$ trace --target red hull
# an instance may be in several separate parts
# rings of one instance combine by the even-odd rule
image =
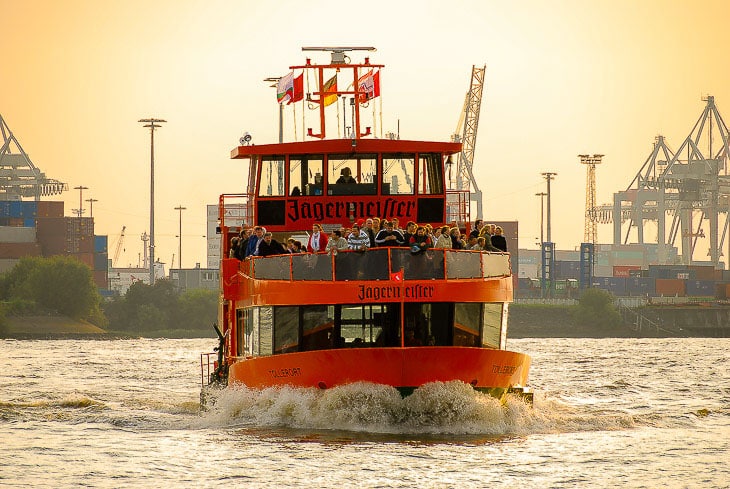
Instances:
[[[252,388],[288,385],[298,387],[311,387],[328,388],[360,381],[388,385],[401,389],[413,389],[430,382],[460,380],[482,390],[498,390],[526,386],[530,364],[530,357],[524,354],[502,350],[464,347],[414,347],[400,348],[333,349],[245,359],[231,363],[229,371],[229,384],[242,384]]]

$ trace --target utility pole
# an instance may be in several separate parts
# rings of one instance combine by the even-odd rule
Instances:
[[[540,197],[541,199],[541,205],[540,210],[541,208],[540,221],[540,239],[541,247],[544,240],[544,197],[548,194],[544,192],[540,192],[535,194],[535,195]]]
[[[546,179],[547,183],[547,242],[552,243],[551,234],[551,180],[558,174],[554,172],[544,172],[540,174]]]
[[[79,190],[80,195],[79,200],[80,203],[79,208],[77,211],[79,219],[80,217],[81,219],[83,212],[83,196],[82,198],[83,190],[88,190],[88,187],[81,185],[73,188],[76,190]]]
[[[151,167],[150,178],[150,222],[149,251],[150,257],[149,261],[150,281],[150,285],[154,285],[155,281],[154,270],[154,251],[155,245],[154,236],[155,238],[154,229],[154,130],[159,127],[161,127],[161,123],[166,123],[166,120],[153,118],[146,119],[141,119],[137,122],[145,123],[144,127],[150,128],[151,143],[150,150],[150,163]]]
[[[98,201],[98,199],[91,198],[84,200],[87,202],[89,202],[90,206],[90,217],[93,218],[93,203]]]
[[[187,209],[181,205],[180,205],[174,209],[179,211],[179,248],[178,253],[179,269],[182,269],[182,256],[181,252],[182,246],[181,248],[182,236],[182,211]]]

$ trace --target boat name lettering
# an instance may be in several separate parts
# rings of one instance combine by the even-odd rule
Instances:
[[[287,218],[290,223],[294,223],[302,219],[319,221],[368,218],[374,216],[383,216],[387,218],[396,217],[400,219],[409,219],[414,218],[415,202],[411,201],[399,201],[391,198],[387,198],[382,201],[355,202],[352,215],[351,216],[349,205],[344,199],[336,202],[311,202],[296,200],[287,200],[288,211]]]
[[[517,369],[517,367],[512,365],[497,365],[493,364],[492,369],[492,373],[495,374],[508,374],[510,375],[514,373]]]
[[[434,292],[434,286],[425,286],[418,284],[404,286],[391,285],[379,286],[371,286],[359,285],[358,298],[361,301],[368,300],[399,299],[403,298],[408,299],[420,299],[433,298]]]
[[[298,367],[291,367],[293,368],[288,368],[270,369],[269,371],[270,375],[274,378],[284,378],[301,376],[301,369]]]

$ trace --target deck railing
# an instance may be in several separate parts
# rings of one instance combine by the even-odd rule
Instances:
[[[403,271],[403,280],[460,279],[479,279],[511,276],[510,254],[466,250],[432,249],[413,254],[409,248],[385,247],[371,249],[364,252],[345,250],[336,254],[318,253],[289,254],[264,257],[252,257],[241,262],[240,269],[244,274],[256,279],[275,280],[345,281],[352,280],[389,280],[393,274]]]

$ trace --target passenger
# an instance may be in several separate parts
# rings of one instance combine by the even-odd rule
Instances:
[[[285,248],[278,242],[272,238],[272,233],[266,232],[263,236],[263,238],[259,244],[256,256],[269,256],[283,254],[287,252]]]
[[[291,196],[301,196],[301,191],[298,186],[293,187],[293,188],[291,192]]]
[[[237,259],[242,260],[245,258],[245,253],[249,238],[253,232],[253,228],[242,228],[239,234],[239,238],[238,245],[236,249],[234,254]]]
[[[420,339],[415,336],[415,332],[413,329],[410,329],[406,330],[406,335],[404,341],[404,345],[407,346],[422,346],[422,343]]]
[[[500,252],[501,250],[493,245],[492,240],[491,227],[495,225],[489,224],[484,225],[480,231],[480,236],[485,238],[485,245],[484,249],[487,251],[496,252]]]
[[[300,241],[296,240],[295,240],[294,244],[294,248],[296,253],[305,253],[304,246]]]
[[[372,217],[372,228],[374,235],[378,236],[377,235],[381,228],[381,222],[380,218],[376,217]]]
[[[428,223],[423,227],[425,227],[425,231],[427,236],[431,239],[431,243],[435,244],[436,240],[434,233],[433,227],[429,224]]]
[[[475,251],[481,251],[485,250],[485,238],[481,236],[480,236],[476,238],[476,243],[471,249]],[[471,236],[470,239],[471,241]]]
[[[470,234],[466,243],[466,248],[464,248],[468,250],[479,251],[482,249],[480,248],[477,249],[478,243],[478,237],[473,236]]]
[[[495,226],[495,233],[492,237],[491,241],[493,246],[502,251],[505,252],[507,251],[507,244],[506,239],[503,234],[503,228],[499,226]]]
[[[429,248],[433,247],[433,244],[430,238],[426,233],[426,229],[422,226],[418,226],[414,235],[410,237],[409,241],[409,245],[413,253],[419,253],[424,251]]]
[[[369,218],[364,221],[362,229],[367,233],[370,241],[370,248],[375,247],[375,238],[376,234],[372,228],[374,223],[372,218]]]
[[[263,227],[259,226],[254,226],[254,233],[249,237],[245,252],[244,257],[248,257],[257,254],[258,245],[263,239],[264,233],[265,231]]]
[[[452,244],[452,249],[466,249],[466,244],[462,238],[460,232],[459,228],[455,226],[455,227],[451,228],[450,233],[449,232],[451,238]]]
[[[395,217],[391,219],[391,221],[393,225],[393,229],[397,231],[402,234],[403,234],[403,230],[400,228],[399,223],[399,219],[396,217]]]
[[[478,238],[481,230],[484,225],[482,219],[478,219],[474,221],[474,226],[469,235],[469,237],[471,237]]]
[[[238,249],[239,241],[239,236],[235,236],[231,238],[229,250],[229,258],[235,258],[236,256],[236,250]]]
[[[395,230],[393,221],[384,221],[385,228],[380,231],[376,237],[375,240],[377,246],[403,246],[406,244],[403,236],[399,231]]]
[[[415,235],[417,229],[417,225],[414,221],[409,221],[407,224],[405,232],[403,234],[405,243],[409,243],[410,242],[410,238]]]
[[[307,251],[311,253],[312,252],[322,252],[326,250],[328,239],[326,233],[324,233],[321,225],[316,222],[313,226],[313,232],[310,236],[307,245]]]
[[[369,239],[366,233],[359,228],[358,224],[353,224],[352,231],[349,235],[347,239],[349,249],[359,251],[366,251],[369,247]]]
[[[328,254],[332,254],[336,255],[339,251],[348,249],[348,243],[346,239],[342,237],[342,232],[339,230],[334,230],[327,244],[326,250]]]
[[[437,239],[434,247],[442,249],[448,249],[452,248],[452,241],[449,232],[450,228],[446,225],[440,227],[440,233]]]
[[[294,248],[295,250],[295,244],[294,244],[296,240],[293,238],[288,238],[286,247],[288,251],[290,254],[294,254],[295,253]]]
[[[338,184],[354,184],[358,182],[354,179],[351,174],[351,169],[347,167],[341,168],[340,176],[336,182]]]

